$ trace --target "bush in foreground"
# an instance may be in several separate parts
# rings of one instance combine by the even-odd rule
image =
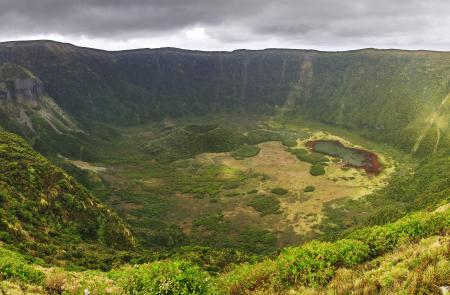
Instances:
[[[185,295],[192,294],[196,295],[211,294],[211,287],[209,275],[198,267],[188,262],[187,261],[162,261],[141,265],[137,267],[127,267],[120,270],[111,272],[111,277],[116,280],[122,289],[124,294],[148,295],[152,294],[171,295]]]
[[[366,228],[353,232],[344,239],[333,242],[325,242],[313,241],[300,247],[285,248],[274,261],[275,267],[267,262],[251,265],[243,265],[242,270],[238,267],[222,277],[229,279],[220,279],[221,289],[229,290],[233,288],[238,288],[239,292],[234,294],[246,294],[254,290],[260,290],[260,286],[265,289],[268,285],[274,290],[279,290],[302,287],[309,287],[316,288],[326,285],[335,275],[339,268],[353,268],[369,260],[380,256],[387,252],[395,249],[405,243],[414,242],[422,238],[441,233],[449,229],[450,223],[450,211],[434,213],[427,212],[418,213],[405,217],[394,223],[383,226],[377,226]],[[258,279],[254,284],[247,277],[251,275]]]

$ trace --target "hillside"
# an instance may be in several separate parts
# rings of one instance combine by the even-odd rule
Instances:
[[[214,113],[246,113],[273,114],[277,109],[302,115],[328,124],[350,128],[377,141],[390,142],[404,149],[422,155],[438,150],[449,145],[449,95],[450,54],[446,52],[383,50],[368,49],[345,52],[327,52],[271,49],[259,51],[240,50],[231,52],[211,52],[189,51],[171,48],[134,50],[111,52],[78,47],[72,45],[48,41],[27,41],[23,42],[9,42],[0,44],[0,63],[8,62],[17,64],[30,70],[41,79],[46,90],[61,108],[82,123],[85,131],[89,131],[94,121],[126,125],[190,115],[202,115]]]
[[[22,139],[15,135],[4,131],[0,131],[0,194],[1,198],[0,219],[1,240],[18,250],[53,263],[68,261],[77,264],[87,266],[101,264],[101,261],[91,258],[99,253],[117,249],[128,249],[136,243],[130,231],[117,215],[105,206],[98,202],[88,191],[63,171],[53,165],[46,159],[32,150],[30,146]]]
[[[448,285],[450,276],[448,231],[449,225],[449,211],[444,209],[439,212],[411,215],[390,225],[365,228],[332,243],[312,242],[299,247],[293,247],[283,250],[277,257],[254,264],[246,264],[236,265],[230,270],[217,276],[211,276],[194,263],[187,260],[172,259],[134,266],[124,266],[107,272],[77,272],[54,268],[41,268],[27,261],[19,254],[0,248],[0,289],[9,294],[22,290],[28,294],[78,294],[86,288],[95,294],[271,294],[346,294],[352,292],[367,294],[415,294],[440,294],[440,287]],[[7,271],[12,264],[14,271]]]

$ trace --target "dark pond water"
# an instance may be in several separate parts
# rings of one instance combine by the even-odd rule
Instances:
[[[315,141],[308,142],[308,146],[316,152],[341,158],[348,166],[363,168],[369,173],[379,173],[381,169],[378,159],[377,155],[369,151],[364,150],[355,148],[346,147],[342,143],[338,141],[326,140],[319,140]]]

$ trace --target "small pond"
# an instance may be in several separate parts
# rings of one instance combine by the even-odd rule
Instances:
[[[340,158],[349,166],[360,168],[364,168],[367,173],[372,173],[376,174],[380,172],[381,168],[377,155],[372,152],[360,149],[347,147],[338,141],[328,140],[317,140],[308,142],[307,144],[313,151],[324,154]]]

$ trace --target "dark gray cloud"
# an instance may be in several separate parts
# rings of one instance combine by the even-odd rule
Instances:
[[[220,47],[220,44],[236,44],[236,46],[263,46],[266,41],[268,47],[275,45],[295,47],[305,46],[334,48],[375,46],[380,47],[392,47],[442,49],[450,50],[450,38],[448,32],[450,28],[450,0],[281,0],[277,1],[261,0],[87,0],[0,0],[0,40],[39,36],[53,35],[61,36],[66,40],[76,40],[81,36],[87,40],[108,40],[109,44],[140,38],[141,40],[158,38],[159,44],[166,39],[168,46],[182,44],[185,36],[179,33],[194,28],[201,28],[204,37],[199,46],[208,47],[208,42]],[[195,42],[186,38],[186,48],[195,45],[188,42]]]

